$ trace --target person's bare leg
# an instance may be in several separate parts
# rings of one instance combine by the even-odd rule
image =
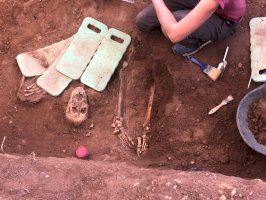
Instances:
[[[173,47],[173,51],[178,54],[184,55],[189,55],[194,53],[208,44],[212,42],[213,42],[224,39],[234,33],[237,27],[237,24],[231,25],[228,24],[225,19],[223,19],[215,14],[213,14],[203,25],[185,39],[177,44]],[[179,21],[187,15],[190,11],[191,10],[182,10],[173,12],[173,13],[177,21]],[[189,53],[180,53],[187,50],[191,52]]]
[[[212,41],[212,42],[224,39],[229,36],[233,34],[235,32],[236,26],[237,24],[233,25],[229,25],[226,21],[227,20],[223,19],[215,14],[214,14],[199,28],[185,39],[178,43],[188,46],[199,46],[203,43],[208,41]],[[179,21],[187,15],[190,11],[191,10],[179,10],[181,11],[172,12],[175,17],[177,21]]]

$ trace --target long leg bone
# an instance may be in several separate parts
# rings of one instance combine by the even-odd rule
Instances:
[[[122,128],[123,128],[124,108],[124,99],[125,81],[122,70],[121,72],[120,70],[119,77],[120,83],[119,92],[118,103],[116,109],[116,113],[113,122],[112,126],[114,129],[114,134],[118,134],[120,133]]]
[[[128,136],[124,129],[123,123],[124,115],[124,101],[125,83],[125,77],[122,70],[120,70],[119,77],[120,81],[119,94],[118,103],[116,109],[116,115],[114,118],[112,126],[114,128],[114,132],[113,132],[119,139],[124,147],[129,147],[127,148],[133,149],[135,145],[134,144],[133,140]]]
[[[142,137],[139,137],[138,140],[137,155],[139,156],[147,151],[148,147],[148,134],[149,134],[151,129],[150,126],[151,119],[152,113],[152,109],[154,100],[155,90],[155,84],[153,84],[150,89],[150,94],[149,99],[148,106],[144,123],[143,124],[143,133]]]
[[[143,126],[143,127],[145,131],[149,131],[150,127],[151,116],[152,114],[152,109],[154,100],[155,90],[155,85],[154,83],[150,89],[150,95],[148,105],[147,111],[145,119]]]

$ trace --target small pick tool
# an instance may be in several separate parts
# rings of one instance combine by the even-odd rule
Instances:
[[[227,66],[227,62],[226,59],[228,54],[229,48],[230,47],[227,47],[224,55],[223,61],[220,63],[219,62],[218,69],[218,70],[222,71],[222,76]]]
[[[217,112],[221,107],[226,105],[230,102],[234,100],[233,96],[231,95],[229,95],[226,99],[222,101],[219,105],[212,109],[208,114],[211,115]]]

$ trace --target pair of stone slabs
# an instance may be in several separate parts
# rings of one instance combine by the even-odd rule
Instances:
[[[57,96],[61,94],[71,81],[81,79],[82,83],[98,91],[103,91],[108,83],[111,77],[127,49],[127,48],[131,41],[131,37],[128,35],[118,30],[112,28],[110,29],[102,23],[92,18],[88,17],[83,22],[75,36],[70,38],[38,50],[33,52],[24,53],[17,56],[17,61],[22,73],[26,77],[40,76],[37,80],[37,85],[53,96]]]

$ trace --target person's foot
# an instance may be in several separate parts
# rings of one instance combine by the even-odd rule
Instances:
[[[208,42],[204,42],[201,46],[197,47],[196,46],[188,47],[185,46],[177,43],[172,47],[173,52],[178,55],[185,56],[190,56],[194,54],[204,47],[211,43],[211,41],[206,41]]]

